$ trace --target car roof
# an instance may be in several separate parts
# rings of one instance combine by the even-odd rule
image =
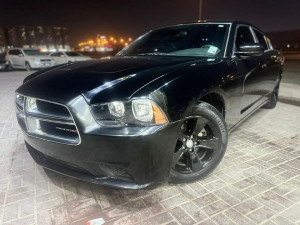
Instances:
[[[10,49],[7,50],[37,50],[39,49],[31,48],[12,48]]]

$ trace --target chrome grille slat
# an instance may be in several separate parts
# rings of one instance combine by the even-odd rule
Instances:
[[[68,120],[72,121],[72,117],[66,116],[55,115],[53,114],[45,113],[35,110],[33,111],[27,111],[28,116],[29,114],[33,116],[37,116],[42,117],[55,119],[62,120]]]
[[[44,114],[32,113],[27,113],[27,116],[33,117],[41,120],[52,122],[58,122],[64,124],[74,124],[74,122],[72,118],[68,118],[56,117]]]

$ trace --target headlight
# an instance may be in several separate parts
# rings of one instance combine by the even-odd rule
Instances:
[[[36,102],[36,98],[32,98],[28,97],[26,100],[26,110],[29,111],[34,111],[37,107]]]
[[[120,117],[124,116],[125,110],[125,108],[123,102],[117,101],[113,102],[112,102],[108,104],[109,111],[111,115],[118,117]]]
[[[132,101],[132,108],[133,114],[135,118],[136,119],[143,122],[150,122],[153,118],[153,111],[151,101],[147,99],[138,99]]]
[[[135,99],[131,101],[126,102],[116,101],[108,103],[92,105],[91,108],[92,113],[99,124],[102,125],[110,126],[114,125],[118,126],[133,125],[140,125],[144,126],[155,125],[163,124],[168,122],[168,120],[164,113],[156,103],[151,100],[142,98],[144,99]]]
[[[19,94],[15,94],[15,101],[18,108],[22,110],[24,109],[24,100],[25,100],[24,96],[23,96]]]

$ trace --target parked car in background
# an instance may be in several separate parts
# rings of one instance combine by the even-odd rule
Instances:
[[[7,60],[1,59],[0,60],[0,70],[6,70],[4,71],[9,70],[9,64]]]
[[[82,55],[81,53],[75,52],[55,52],[50,54],[51,59],[55,62],[55,65],[63,64],[72,62],[81,61],[85,61],[90,60],[93,58],[86,56]]]
[[[153,30],[142,36],[118,53],[116,57],[100,60],[93,60],[77,64],[73,63],[57,66],[46,71],[39,71],[25,78],[23,85],[16,90],[15,99],[18,123],[24,132],[25,142],[28,150],[36,162],[46,168],[81,179],[100,184],[128,188],[141,188],[156,182],[170,181],[175,183],[195,181],[211,173],[221,161],[226,151],[229,132],[246,118],[262,107],[271,109],[276,106],[282,71],[282,54],[273,48],[270,41],[260,29],[248,23],[220,21],[184,24]]]
[[[49,56],[44,53],[43,53],[36,49],[29,49],[15,48],[7,51],[5,58],[8,62],[11,69],[25,69],[29,71],[33,69],[38,69],[43,68],[50,67],[54,65],[54,63]]]

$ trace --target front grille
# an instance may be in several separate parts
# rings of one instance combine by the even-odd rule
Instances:
[[[44,62],[48,63],[51,62],[51,59],[41,59],[40,62]]]
[[[49,156],[41,153],[39,154],[42,154],[45,158],[46,159],[52,163],[69,169],[74,170],[78,172],[84,173],[87,174],[91,174],[90,172],[83,168],[79,166],[72,163],[68,162],[55,158]]]
[[[90,177],[89,182],[92,179],[99,180],[103,180],[100,178],[111,178],[118,179],[120,180],[133,182],[133,180],[131,176],[125,171],[125,169],[114,167],[116,166],[105,166],[101,165],[100,167],[100,171],[97,171],[97,175],[91,172],[80,165],[76,164],[72,162],[68,162],[45,154],[39,151],[38,151],[32,147],[27,143],[25,143],[31,155],[39,164],[46,165],[48,166],[44,166],[49,168],[49,164],[51,164],[50,168],[54,168],[53,166],[56,166],[55,169],[56,171],[66,173],[66,170],[70,170],[81,173],[80,177],[82,178],[85,177],[89,176]],[[57,168],[57,166],[60,167],[61,168]]]
[[[107,167],[113,175],[114,177],[127,178],[131,178],[130,176],[124,168],[122,168],[114,166],[107,166]]]
[[[70,114],[67,108],[60,105],[48,102],[47,102],[40,100],[36,100],[37,107],[40,113],[42,113],[48,115],[54,115],[60,117],[70,117]]]
[[[57,136],[62,138],[76,141],[76,140],[78,137],[78,132],[75,125],[64,124],[40,120],[40,124],[41,130],[48,134],[53,136]]]
[[[19,115],[17,115],[18,120],[20,125],[26,124],[26,130],[29,135],[48,140],[66,144],[70,144],[75,145],[80,143],[80,137],[76,125],[69,111],[66,106],[60,104],[38,99],[27,97],[25,97],[25,104],[24,111],[20,111]],[[27,102],[31,102],[30,107],[27,107]],[[35,101],[35,104],[31,103]],[[21,126],[22,128],[25,126]]]

